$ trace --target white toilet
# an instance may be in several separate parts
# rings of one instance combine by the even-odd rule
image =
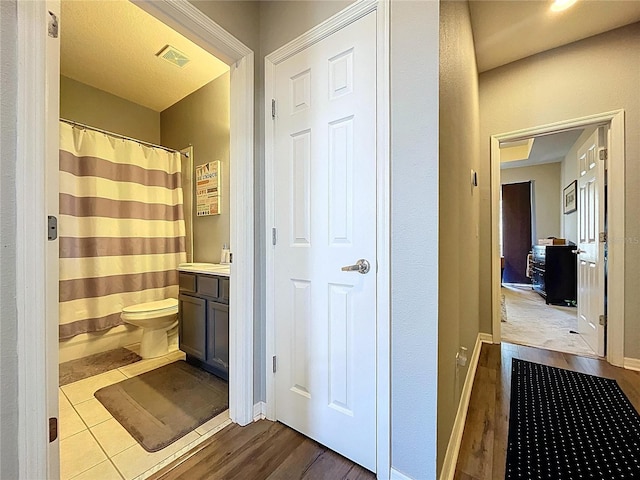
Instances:
[[[152,358],[164,355],[168,353],[168,339],[167,332],[177,326],[178,300],[173,298],[163,300],[133,305],[123,308],[121,315],[123,321],[132,325],[143,328],[140,350],[140,356],[143,358]]]

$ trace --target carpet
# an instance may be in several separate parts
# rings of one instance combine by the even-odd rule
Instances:
[[[122,426],[136,439],[146,451],[155,452],[169,445],[228,408],[228,383],[221,379],[205,371],[192,366],[183,361],[178,361],[96,391],[95,396]]]
[[[501,322],[507,322],[507,313],[505,295],[501,293]]]
[[[640,417],[615,380],[608,379],[525,361],[513,359],[509,429],[506,472],[505,480],[524,479],[640,479]]]
[[[62,386],[121,367],[134,363],[142,359],[134,352],[125,348],[119,348],[108,351],[99,353],[59,364],[59,385]]]

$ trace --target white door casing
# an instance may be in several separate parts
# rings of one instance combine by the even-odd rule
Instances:
[[[376,13],[369,14],[276,65],[275,96],[277,108],[274,130],[275,226],[277,230],[277,243],[274,248],[275,353],[277,360],[277,372],[275,376],[276,414],[277,419],[373,471],[376,466],[376,97]],[[354,264],[361,258],[370,262],[371,270],[365,274],[340,269],[344,266]]]
[[[605,231],[605,161],[608,127],[599,127],[578,150],[577,160],[578,164],[577,200],[578,212],[577,283],[578,319],[578,331],[591,348],[600,356],[605,355],[605,326],[600,324],[600,316],[605,314],[605,298],[604,294],[605,276],[605,242],[600,240],[600,233]]]

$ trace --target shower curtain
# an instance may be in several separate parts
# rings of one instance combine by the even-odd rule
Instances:
[[[181,157],[179,153],[143,146],[138,143],[60,122],[60,203],[59,234],[60,240],[59,337],[65,339],[83,333],[100,331],[122,324],[120,317],[122,307],[178,296],[178,264],[186,261],[185,225],[183,215],[183,194],[181,186]]]

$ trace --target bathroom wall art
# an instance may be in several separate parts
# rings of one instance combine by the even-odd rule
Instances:
[[[200,165],[196,167],[196,194],[197,216],[217,215],[220,214],[220,198],[220,178],[221,174],[220,167],[220,161],[214,161]]]

